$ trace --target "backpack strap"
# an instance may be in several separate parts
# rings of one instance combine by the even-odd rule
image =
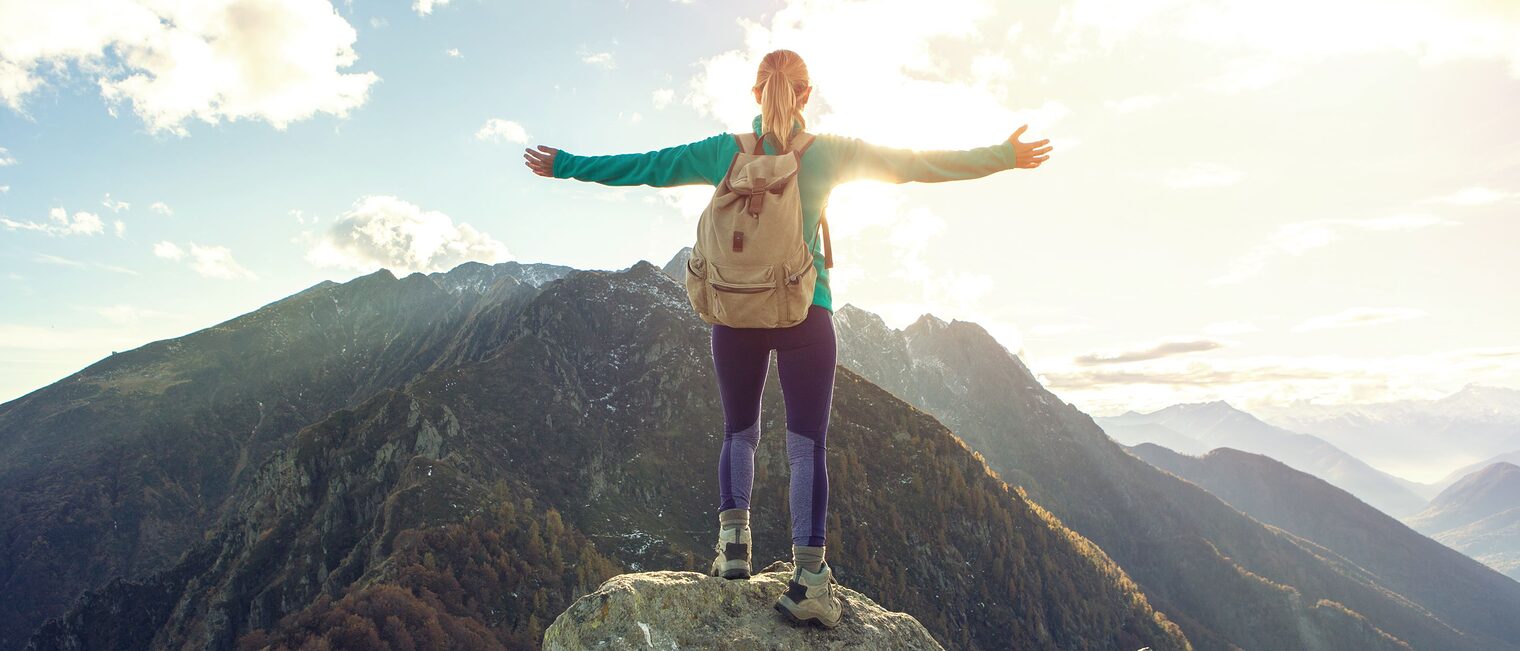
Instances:
[[[826,206],[822,209],[821,224],[824,247],[825,269],[832,268],[832,254],[828,223],[826,217]]]

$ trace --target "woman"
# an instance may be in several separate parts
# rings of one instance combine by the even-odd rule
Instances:
[[[812,304],[803,322],[784,328],[737,328],[712,324],[712,352],[725,418],[725,437],[719,457],[719,534],[711,574],[733,579],[750,577],[749,499],[753,476],[753,458],[760,432],[760,401],[771,350],[775,350],[786,412],[794,570],[787,592],[778,599],[776,608],[798,622],[815,622],[832,628],[841,618],[841,603],[833,591],[833,574],[824,558],[828,492],[825,445],[836,361],[828,267],[817,233],[830,190],[837,184],[859,178],[898,182],[938,182],[978,178],[1006,169],[1039,167],[1048,157],[1048,139],[1025,144],[1017,140],[1027,124],[999,144],[966,150],[918,151],[877,146],[854,138],[818,133],[804,151],[798,179],[804,222],[818,274]],[[597,182],[608,185],[646,185],[662,187],[698,184],[719,185],[739,147],[731,133],[721,133],[696,142],[640,154],[580,156],[542,145],[525,150],[526,165],[539,176]],[[791,50],[775,50],[761,60],[753,91],[761,112],[753,119],[753,133],[779,145],[765,148],[767,154],[786,152],[807,123],[802,114],[812,91],[805,62]]]

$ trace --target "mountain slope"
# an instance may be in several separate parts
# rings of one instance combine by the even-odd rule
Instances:
[[[1520,623],[1507,616],[1520,609],[1520,602],[1496,593],[1479,603],[1484,612],[1473,619],[1496,624],[1459,632],[1444,620],[1444,604],[1419,604],[1379,583],[1377,577],[1337,554],[1300,537],[1260,524],[1197,486],[1159,470],[1123,451],[1091,418],[1044,389],[1023,364],[975,324],[924,317],[902,331],[890,330],[874,315],[847,305],[836,314],[842,363],[939,418],[978,451],[1006,481],[1024,486],[1033,498],[1106,551],[1139,583],[1154,604],[1180,625],[1198,648],[1229,649],[1365,648],[1397,645],[1389,641],[1373,642],[1360,627],[1370,625],[1416,648],[1469,649],[1520,649]],[[898,341],[882,341],[893,332]]]
[[[712,472],[723,430],[705,326],[688,308],[682,289],[646,262],[617,273],[579,272],[547,284],[490,335],[497,342],[308,425],[257,469],[210,538],[168,571],[91,594],[65,619],[49,624],[34,639],[40,649],[153,637],[156,645],[223,649],[325,643],[341,647],[346,635],[425,635],[459,648],[522,647],[567,605],[616,569],[702,569],[710,559],[716,498]],[[1103,552],[991,474],[983,461],[937,421],[843,368],[836,384],[831,430],[830,560],[842,582],[918,619],[945,645],[957,648],[1189,648],[1185,639]],[[766,387],[753,510],[757,563],[789,555],[784,414],[775,381]]]
[[[107,357],[55,383],[0,406],[0,538],[5,545],[0,572],[0,649],[17,648],[44,618],[61,614],[84,589],[99,586],[115,576],[137,576],[168,566],[225,512],[229,497],[247,483],[260,462],[286,445],[299,428],[423,372],[444,354],[464,355],[482,328],[460,327],[477,315],[473,304],[484,295],[461,287],[486,287],[498,307],[535,289],[513,277],[552,278],[557,267],[511,263],[490,266],[471,263],[444,274],[413,274],[399,279],[385,269],[340,284],[326,281],[249,313],[196,332]]]
[[[1395,517],[1408,516],[1424,508],[1426,500],[1396,478],[1373,468],[1320,438],[1290,431],[1268,424],[1222,401],[1174,405],[1146,414],[1131,412],[1121,416],[1095,419],[1111,437],[1125,444],[1191,441],[1191,446],[1172,448],[1187,454],[1200,454],[1220,446],[1267,455],[1289,466],[1322,478]],[[1157,428],[1175,434],[1154,436]]]
[[[1131,453],[1153,465],[1199,485],[1258,520],[1301,536],[1342,556],[1376,576],[1379,583],[1435,611],[1457,628],[1484,630],[1499,628],[1509,616],[1492,605],[1496,597],[1507,603],[1520,603],[1520,584],[1461,553],[1424,536],[1345,491],[1266,456],[1222,447],[1200,457],[1183,455],[1149,443],[1129,448]]]

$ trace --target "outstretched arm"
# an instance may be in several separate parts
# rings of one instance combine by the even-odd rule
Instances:
[[[648,152],[597,156],[582,156],[541,145],[536,150],[527,148],[525,156],[527,166],[539,176],[574,179],[615,186],[646,185],[661,187],[701,184],[715,185],[721,180],[713,177],[723,173],[725,162],[721,160],[724,144],[734,142],[729,134],[719,134],[702,140]]]
[[[872,179],[898,183],[915,182],[940,182],[979,178],[1005,169],[1037,167],[1047,159],[1051,147],[1037,148],[1048,143],[1048,139],[1024,144],[1016,140],[1028,125],[1020,126],[1006,141],[994,145],[962,150],[916,150],[875,145],[856,138],[845,138],[842,159],[841,180]]]

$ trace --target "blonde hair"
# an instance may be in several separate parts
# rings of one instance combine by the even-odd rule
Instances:
[[[767,54],[760,63],[754,88],[761,91],[762,136],[767,130],[776,136],[783,150],[788,150],[794,121],[806,130],[806,121],[797,102],[798,96],[809,87],[809,77],[806,65],[798,54],[790,50],[778,49]]]

